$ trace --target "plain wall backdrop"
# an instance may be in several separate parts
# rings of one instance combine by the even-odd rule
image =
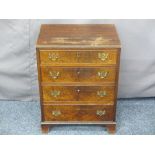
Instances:
[[[37,68],[36,61],[35,44],[39,33],[40,25],[45,23],[54,24],[102,24],[106,23],[111,24],[115,24],[122,44],[121,59],[120,69],[119,86],[118,97],[121,98],[147,97],[151,97],[155,96],[155,20],[112,20],[114,19],[106,20],[55,20],[49,19],[51,20],[0,20],[0,99],[13,100],[21,100],[25,101],[32,100],[39,100],[39,95],[37,77]]]

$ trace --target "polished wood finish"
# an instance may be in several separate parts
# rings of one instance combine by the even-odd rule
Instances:
[[[103,24],[99,25],[42,25],[37,44],[37,52],[38,74],[40,94],[41,112],[42,113],[41,126],[43,133],[47,133],[51,124],[105,124],[109,133],[114,133],[116,128],[116,112],[117,92],[118,86],[119,66],[121,46],[116,30],[114,25],[108,24]]]
[[[46,66],[42,66],[41,69],[42,73],[41,71],[42,82],[44,83],[57,82],[61,83],[60,82],[64,83],[65,82],[69,83],[72,82],[102,82],[104,85],[105,81],[107,83],[115,83],[116,72],[116,68],[114,67],[106,67],[88,68],[82,68],[74,67],[70,68],[66,67],[58,67]]]
[[[105,105],[107,106],[101,105],[88,105],[90,106],[82,105],[70,105],[66,106],[62,105],[43,105],[43,109],[45,114],[44,117],[44,121],[113,121],[113,113],[114,109],[112,105]],[[99,113],[100,111],[101,113],[101,114]]]
[[[106,49],[102,50],[40,50],[40,57],[41,65],[45,65],[60,66],[58,65],[65,66],[69,64],[72,64],[72,66],[87,65],[91,65],[95,64],[100,65],[106,64],[104,65],[115,65],[117,60],[117,49],[113,50],[109,50]],[[105,54],[105,59],[104,57]]]
[[[114,99],[115,87],[111,86],[105,86],[107,87],[101,86],[76,86],[78,87],[72,86],[44,86],[42,87],[43,95],[43,99],[45,102],[48,101],[88,101],[92,102],[99,101],[113,101]],[[54,92],[59,92],[59,94],[51,94]]]

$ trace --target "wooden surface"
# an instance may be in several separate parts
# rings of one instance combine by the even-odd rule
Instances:
[[[41,64],[42,66],[46,65],[59,66],[91,66],[112,65],[116,65],[117,59],[117,55],[118,51],[117,49],[109,50],[111,49],[93,50],[71,50],[67,49],[69,50],[40,50],[40,56]],[[104,61],[98,56],[101,54],[107,54],[107,56]],[[53,59],[51,58],[53,55]]]
[[[62,105],[43,105],[43,109],[45,114],[44,119],[44,121],[109,121],[113,120],[113,110],[114,112],[113,106],[109,105],[106,106],[102,105],[90,105],[92,106],[84,105],[81,106],[77,105],[70,105],[66,106]],[[102,115],[98,115],[97,112],[98,110],[102,112],[104,111],[104,114]],[[56,114],[52,112],[60,112],[56,115],[53,114]]]
[[[78,87],[72,86],[44,86],[42,87],[43,93],[43,99],[45,102],[48,101],[87,101],[92,102],[97,101],[101,101],[105,100],[112,101],[114,100],[115,87],[111,86],[103,87],[105,86],[76,86]],[[57,96],[52,96],[52,92],[55,92],[53,91],[57,91],[61,93]],[[104,92],[106,93],[105,96],[102,96],[103,91]]]
[[[37,47],[59,47],[57,48],[64,47],[62,48],[69,47],[75,47],[79,48],[94,47],[112,47],[119,48],[120,46],[120,42],[114,25],[112,24],[102,24],[90,25],[81,24],[77,25],[71,24],[61,24],[57,25],[42,25],[41,29],[37,43]]]
[[[41,67],[42,73],[41,71],[42,82],[45,83],[53,82],[53,83],[57,82],[61,83],[61,82],[65,83],[64,82],[70,83],[68,82],[94,82],[111,83],[115,83],[116,72],[116,68],[114,67],[106,67],[88,68],[82,68],[74,67],[70,68],[66,67],[55,67],[55,68],[51,66],[43,66]]]
[[[41,128],[44,133],[48,132],[49,128],[48,124],[62,124],[66,123],[77,124],[81,123],[82,124],[105,124],[109,133],[114,133],[116,128],[116,114],[117,92],[118,86],[119,66],[121,45],[114,25],[43,25],[37,42],[37,53],[38,73],[40,93],[40,98],[42,118]]]

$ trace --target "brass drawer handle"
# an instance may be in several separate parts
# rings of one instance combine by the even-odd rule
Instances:
[[[107,96],[107,92],[105,91],[97,91],[97,95],[101,97],[103,97]]]
[[[99,71],[98,74],[98,76],[102,79],[107,77],[108,73],[107,71]]]
[[[108,58],[109,54],[107,53],[98,53],[98,58],[102,60],[103,61],[104,61]]]
[[[59,56],[58,55],[57,53],[49,53],[49,56],[48,56],[50,60],[55,61],[57,60]]]
[[[106,111],[104,110],[97,110],[96,113],[96,115],[101,116],[105,115],[106,113]]]
[[[61,95],[59,94],[62,92],[55,90],[53,91],[51,91],[51,96],[55,97],[55,98]]]
[[[57,110],[53,110],[55,111],[52,111],[52,115],[57,116],[61,115],[61,111]]]
[[[50,77],[54,79],[57,79],[59,77],[60,73],[61,72],[54,71],[50,71],[49,74]]]

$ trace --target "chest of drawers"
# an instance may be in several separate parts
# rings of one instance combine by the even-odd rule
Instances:
[[[42,24],[36,47],[37,55],[38,71],[40,95],[41,111],[42,116],[41,121],[41,127],[43,132],[48,132],[50,126],[56,124],[98,124],[105,125],[110,133],[114,133],[116,126],[116,109],[119,68],[119,62],[121,47],[119,39],[114,25],[108,24],[101,24],[99,25],[43,25]]]

